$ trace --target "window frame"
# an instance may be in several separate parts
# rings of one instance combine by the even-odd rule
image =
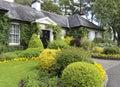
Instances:
[[[12,22],[10,23],[9,32],[9,45],[20,45],[20,27],[19,23]],[[16,25],[18,29],[18,34],[16,32],[17,28],[16,30]],[[12,34],[14,38],[12,38],[11,39],[10,34],[12,37]],[[13,25],[15,26],[13,27],[15,28],[11,29]],[[18,42],[15,40],[19,39]],[[13,30],[11,33],[10,30]],[[13,39],[13,43],[11,40]],[[16,39],[15,37],[16,35]],[[13,33],[13,31],[14,31],[14,32]],[[17,37],[18,36],[18,39]]]

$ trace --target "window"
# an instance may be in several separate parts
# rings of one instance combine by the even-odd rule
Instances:
[[[90,31],[87,31],[87,38],[90,39]]]
[[[20,28],[19,24],[15,23],[11,23],[9,33],[9,45],[20,45]]]
[[[95,32],[95,38],[97,38],[98,32]]]

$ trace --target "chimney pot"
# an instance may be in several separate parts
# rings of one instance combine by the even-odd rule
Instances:
[[[37,11],[41,11],[41,3],[43,3],[43,1],[41,0],[34,0],[32,3],[31,7],[37,10]]]

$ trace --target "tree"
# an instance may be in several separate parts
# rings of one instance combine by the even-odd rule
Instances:
[[[60,0],[59,2],[61,10],[64,15],[70,15],[70,1],[68,0]]]
[[[59,6],[55,4],[53,4],[53,2],[49,0],[44,0],[44,3],[42,3],[42,9],[46,11],[53,12],[54,13],[61,14],[61,11]]]
[[[52,4],[54,3],[50,0],[44,0],[44,3],[42,3],[42,6],[41,6],[43,10],[55,13],[60,14],[61,14],[61,11],[59,6],[55,4]],[[23,5],[31,5],[31,4],[33,0],[15,0],[15,2]]]
[[[31,4],[33,0],[15,0],[15,2],[23,5],[31,5]]]
[[[116,40],[118,44],[119,47],[120,45],[120,10],[119,12],[120,5],[120,1],[116,0],[96,0],[94,5],[93,8],[94,11],[96,16],[100,21],[102,26],[109,26],[109,29],[112,29],[114,37],[114,42]]]

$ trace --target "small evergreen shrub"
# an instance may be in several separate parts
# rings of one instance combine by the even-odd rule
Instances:
[[[37,70],[33,70],[35,71],[29,72],[26,76],[25,78],[24,76],[23,83],[20,83],[24,85],[23,87],[40,87],[39,84],[39,79],[38,81],[39,77],[39,71]]]
[[[82,47],[87,50],[90,50],[92,46],[92,41],[90,41],[90,40],[86,38],[82,38],[81,41],[81,47]]]
[[[70,45],[70,41],[73,40],[73,37],[68,37],[68,36],[63,40],[69,45]]]
[[[120,54],[120,48],[116,47],[108,47],[106,48],[105,48],[103,53],[106,54]]]
[[[23,50],[23,47],[21,46],[11,46],[0,44],[0,55],[1,53],[12,52],[20,50]]]
[[[92,48],[92,53],[103,53],[104,49],[104,48],[97,46],[96,46]]]
[[[58,72],[56,73],[60,76],[62,71],[65,67],[71,63],[79,61],[82,61],[91,63],[91,56],[89,52],[84,50],[85,49],[80,48],[82,49],[73,47],[71,48],[65,49],[61,50],[61,51],[56,57],[56,62],[54,66],[53,64],[53,68],[55,72]]]
[[[18,57],[28,58],[37,57],[39,56],[42,50],[41,48],[29,48],[25,50],[20,52],[18,55]]]
[[[6,60],[10,60],[19,56],[14,52],[7,52],[9,53],[4,53],[0,55],[0,61]]]
[[[28,73],[24,79],[23,80],[23,84],[24,86],[22,87],[57,87],[57,85],[59,78],[57,77],[53,77],[49,74],[46,72],[35,70],[33,71]]]
[[[45,70],[50,71],[52,67],[51,67],[54,63],[55,65],[56,59],[55,58],[58,52],[60,52],[60,49],[55,50],[57,49],[44,49],[40,55],[39,58],[39,65],[41,69]]]
[[[96,43],[105,43],[107,41],[105,39],[101,38],[94,38],[93,42]]]
[[[44,49],[42,41],[38,38],[37,34],[33,34],[31,38],[29,43],[28,48],[39,48]]]
[[[93,41],[94,43],[101,47],[105,47],[104,48],[108,47],[112,47],[116,46],[116,43],[115,43],[111,40],[106,39],[102,38],[95,38]]]
[[[61,40],[55,40],[53,41],[48,44],[48,48],[52,49],[56,49],[61,48],[59,49],[64,48],[68,48],[69,46],[65,41]]]
[[[103,81],[99,71],[97,68],[98,67],[96,67],[92,64],[81,62],[77,62],[73,63],[67,66],[63,71],[62,76],[62,80],[64,87],[102,87],[103,85]]]

